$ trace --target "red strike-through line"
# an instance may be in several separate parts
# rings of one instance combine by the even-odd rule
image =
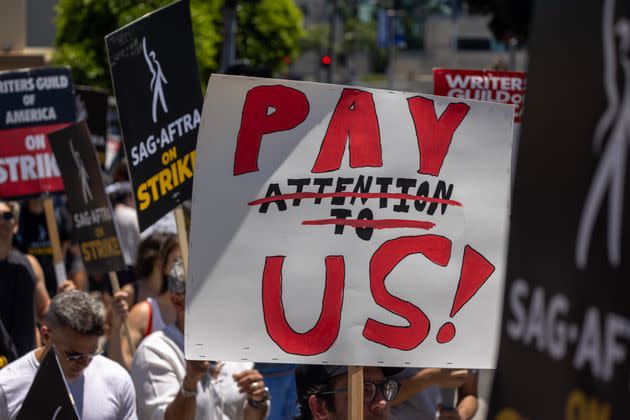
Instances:
[[[415,228],[429,230],[433,228],[435,224],[431,222],[423,221],[396,219],[370,220],[363,219],[359,220],[355,219],[323,219],[319,220],[307,220],[302,222],[303,225],[345,225],[357,228],[370,228],[377,229],[400,228]]]
[[[265,203],[285,200],[298,199],[346,197],[352,197],[369,199],[374,198],[403,199],[414,201],[418,201],[431,202],[461,207],[463,206],[459,201],[436,198],[406,194],[394,193],[366,193],[344,192],[318,193],[308,192],[303,192],[299,193],[292,193],[272,196],[262,198],[249,202],[248,205],[253,206]]]

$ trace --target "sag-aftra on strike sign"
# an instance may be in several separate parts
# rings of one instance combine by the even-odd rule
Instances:
[[[189,273],[186,356],[192,359],[235,360],[234,358],[273,362],[336,363],[340,364],[491,367],[494,361],[505,261],[505,245],[508,222],[510,148],[514,108],[507,105],[331,85],[213,75],[209,82],[198,141]]]
[[[140,230],[144,230],[181,203],[191,198],[197,133],[201,120],[201,107],[203,100],[197,69],[197,63],[193,41],[189,1],[184,0],[173,3],[151,13],[108,35],[106,42],[126,155],[128,160]]]

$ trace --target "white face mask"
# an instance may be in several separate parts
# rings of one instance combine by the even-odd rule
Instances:
[[[169,291],[179,294],[185,294],[186,290],[185,274],[184,269],[183,260],[178,258],[175,262],[168,276],[168,285]]]

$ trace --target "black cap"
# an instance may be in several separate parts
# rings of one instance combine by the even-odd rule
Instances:
[[[325,385],[329,383],[330,379],[336,376],[347,373],[347,366],[343,365],[298,365],[296,372],[296,386],[299,401],[308,399],[309,388],[318,385]],[[389,367],[381,367],[383,374],[386,378],[393,376],[403,371],[405,368]]]

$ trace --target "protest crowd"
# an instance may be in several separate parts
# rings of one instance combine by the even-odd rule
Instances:
[[[272,74],[247,66],[210,77],[204,99],[199,76],[188,0],[181,0],[157,10],[104,36],[115,96],[83,86],[73,86],[70,67],[47,67],[0,72],[0,112],[12,117],[0,122],[0,420],[51,418],[92,420],[135,419],[327,420],[368,419],[473,420],[479,409],[479,368],[492,368],[497,345],[509,208],[511,144],[516,107],[506,104],[267,78]],[[105,148],[105,110],[110,99],[116,104],[116,122],[106,129],[123,135],[116,148]],[[524,74],[504,75],[505,84],[524,90]],[[397,296],[384,285],[390,272],[402,287]],[[325,268],[323,299],[316,281],[323,260]],[[433,329],[431,324],[450,307],[450,319]],[[321,312],[313,327],[308,317],[314,306]],[[385,315],[404,319],[389,324],[376,320]],[[496,77],[482,72],[467,76],[482,80]],[[282,285],[283,277],[295,280],[298,287]],[[306,215],[332,218],[303,220]],[[414,283],[420,273],[426,284]]]
[[[302,419],[347,418],[347,368],[340,366],[256,364],[249,362],[217,361],[188,361],[184,359],[184,305],[186,281],[174,224],[167,221],[140,235],[136,224],[132,223],[134,210],[126,204],[131,193],[125,180],[110,184],[109,190],[121,237],[138,238],[125,243],[124,253],[128,269],[120,272],[121,290],[114,294],[105,279],[86,274],[68,236],[64,241],[68,279],[57,288],[50,256],[44,250],[50,247],[46,234],[32,240],[28,232],[46,229],[37,223],[32,210],[38,207],[37,200],[0,202],[0,330],[4,365],[0,371],[0,418],[12,419],[16,417],[45,353],[53,346],[78,410],[84,419],[187,419],[250,419],[263,418],[286,419],[296,417]],[[441,419],[470,419],[476,411],[476,375],[464,370],[432,369],[406,369],[366,367],[364,375],[365,418],[433,419],[439,410]],[[442,399],[441,389],[459,390],[456,409]],[[129,320],[132,350],[125,339],[122,326],[125,319]],[[56,209],[60,222],[67,211],[61,198]]]
[[[630,316],[624,280],[628,279],[627,164],[630,133],[630,3],[616,0],[534,1],[225,1],[161,0],[153,2],[54,1],[57,12],[57,44],[50,59],[4,39],[20,16],[31,25],[40,2],[11,0],[0,17],[0,316],[0,420],[362,420],[608,420],[629,418]],[[400,54],[398,50],[423,44],[421,54]],[[298,69],[315,63],[312,76]],[[308,22],[318,14],[330,23]],[[300,9],[315,13],[303,22]],[[489,69],[489,57],[501,58]],[[418,33],[406,43],[405,33]]]

